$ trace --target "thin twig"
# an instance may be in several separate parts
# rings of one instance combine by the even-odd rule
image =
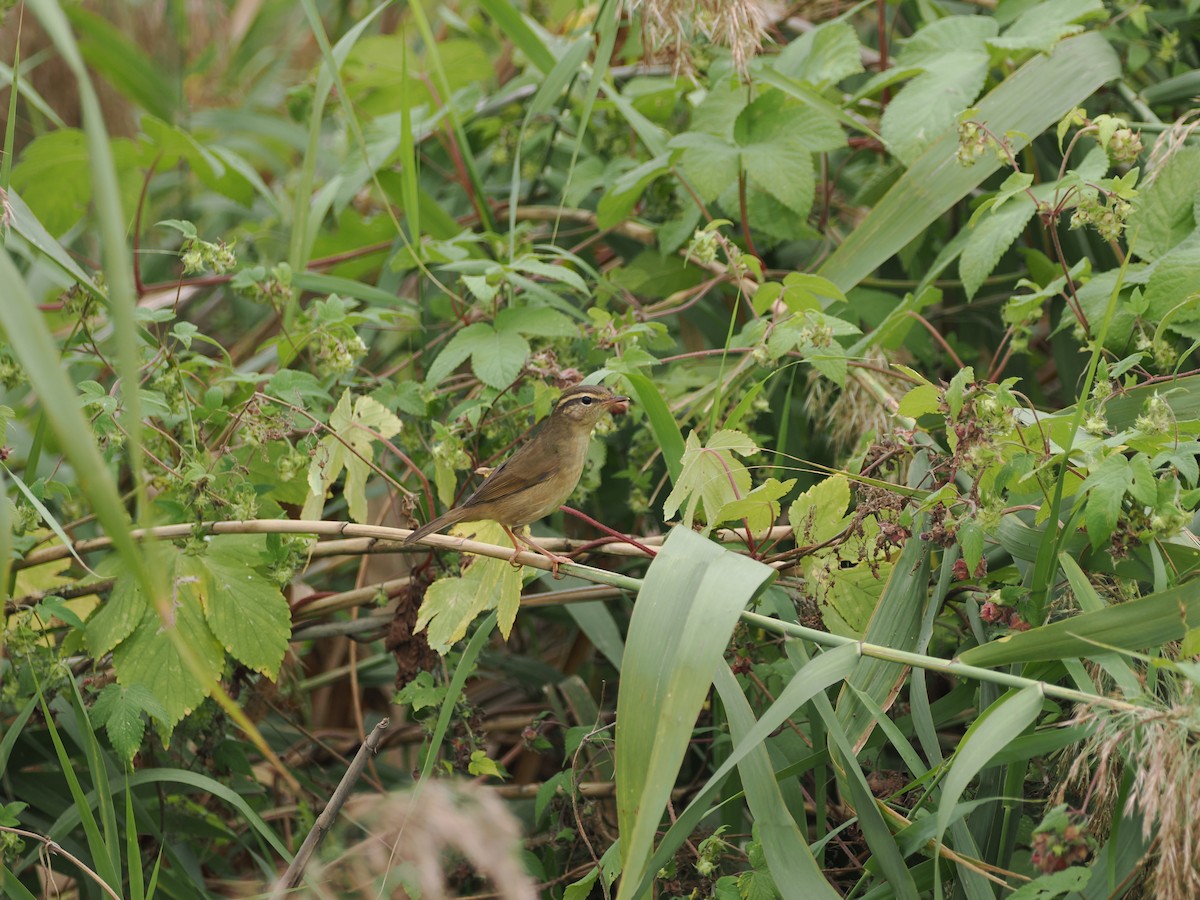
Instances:
[[[0,825],[0,831],[14,834],[34,840],[42,843],[47,851],[61,856],[73,864],[98,884],[104,892],[115,900],[121,900],[119,895],[101,876],[56,842],[36,833],[13,827]]]
[[[271,900],[277,900],[286,896],[287,892],[299,885],[305,868],[322,840],[332,827],[340,810],[350,795],[351,791],[369,760],[374,754],[383,735],[391,722],[386,718],[378,723],[362,744],[343,777],[331,796],[329,802],[319,816],[271,896]]]

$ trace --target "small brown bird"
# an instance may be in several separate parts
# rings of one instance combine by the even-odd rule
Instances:
[[[498,521],[514,545],[513,564],[521,548],[519,539],[549,558],[555,576],[560,562],[571,562],[567,558],[554,555],[528,540],[518,538],[512,529],[535,522],[558,509],[575,489],[583,470],[592,431],[604,413],[622,414],[628,410],[629,398],[617,395],[602,385],[576,385],[565,390],[548,416],[536,425],[528,438],[511,457],[490,473],[476,491],[460,504],[412,532],[403,543],[412,543],[455,523],[488,520]]]

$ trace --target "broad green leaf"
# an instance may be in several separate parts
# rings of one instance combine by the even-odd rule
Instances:
[[[1154,181],[1141,190],[1138,200],[1128,221],[1128,232],[1135,237],[1130,243],[1130,249],[1140,259],[1151,261],[1165,254],[1196,230],[1197,224],[1194,213],[1200,189],[1200,147],[1184,146],[1170,156],[1156,172]]]
[[[493,609],[497,610],[502,637],[507,639],[519,608],[522,583],[521,568],[511,566],[507,560],[476,556],[460,575],[445,576],[428,586],[413,631],[427,630],[429,646],[444,655],[452,645],[463,638],[471,622],[481,614]],[[486,521],[455,526],[454,532],[473,535],[476,540],[488,543],[505,543],[509,540],[497,523]]]
[[[532,336],[570,338],[579,336],[579,326],[566,315],[548,307],[532,307],[527,306],[505,308],[496,317],[495,326],[498,332],[514,332],[518,334]]]
[[[970,168],[959,166],[954,159],[958,144],[957,127],[950,125],[933,139],[924,152],[823,264],[818,272],[847,292],[886,260],[906,246],[942,214],[999,168],[999,161],[986,156]],[[1063,115],[1091,95],[1099,86],[1120,75],[1120,64],[1110,44],[1101,35],[1089,33],[1057,44],[1049,56],[1033,58],[979,101],[977,119],[986,122],[993,133],[1023,135],[1011,138],[1012,150],[1018,153],[1030,139],[1056,124]]]
[[[506,388],[514,382],[523,369],[531,351],[528,342],[519,333],[492,331],[488,333],[480,333],[477,346],[472,353],[472,369],[483,383],[493,388],[502,389]]]
[[[989,17],[948,16],[926,25],[904,44],[895,61],[897,67],[918,67],[924,71],[901,89],[887,106],[881,120],[881,134],[893,153],[905,163],[911,164],[925,147],[954,122],[956,116],[975,99],[987,75],[989,59],[985,41],[997,32],[995,20]]]
[[[959,262],[959,270],[968,299],[973,298],[985,279],[990,275],[1014,241],[1021,235],[1036,212],[1035,204],[1027,196],[1020,196],[997,211],[989,210],[987,216],[973,228]]]
[[[1133,481],[1133,474],[1128,460],[1118,452],[1106,457],[1099,466],[1093,469],[1081,487],[1081,493],[1087,494],[1084,516],[1090,542],[1094,550],[1107,541],[1115,529],[1122,506],[1122,502]]]
[[[134,632],[113,650],[113,665],[120,683],[128,686],[138,684],[151,686],[166,713],[165,725],[170,727],[195,709],[216,687],[224,665],[225,651],[204,620],[198,584],[177,577],[174,582],[173,619],[164,623],[155,610],[148,610]],[[168,632],[173,629],[191,653],[197,667],[193,669],[185,664]]]
[[[989,40],[990,46],[1009,51],[1020,50],[1047,51],[1062,39],[1084,30],[1081,22],[1095,18],[1104,18],[1107,13],[1101,0],[1044,0],[1038,3],[1029,5],[1017,20],[1004,31],[1003,35]]]
[[[619,894],[621,900],[640,895],[639,886],[648,870],[654,839],[688,746],[692,730],[740,612],[775,574],[769,567],[726,550],[685,528],[674,528],[649,568],[630,621],[617,702],[616,771],[618,814],[623,873]],[[746,749],[762,740],[762,736],[749,733]]]
[[[770,477],[752,490],[743,498],[728,502],[721,507],[710,524],[744,520],[748,525],[752,533],[764,532],[774,524],[781,511],[780,500],[790,492],[797,479],[790,479],[783,483]]]
[[[103,725],[113,747],[126,763],[130,762],[139,750],[145,729],[144,713],[166,721],[168,715],[149,688],[140,684],[133,684],[125,687],[115,682],[106,686],[97,697],[90,713],[97,724]]]
[[[102,657],[131,635],[144,618],[147,611],[147,601],[136,580],[121,572],[117,578],[106,600],[97,606],[87,619],[85,635],[88,648],[94,658]],[[145,548],[147,565],[160,572],[173,572],[178,551],[171,544],[153,543]],[[101,567],[101,573],[111,574],[108,570],[117,566],[111,564]]]
[[[901,399],[897,414],[914,419],[926,414],[938,414],[942,398],[942,390],[935,385],[931,384],[921,384],[911,390]]]
[[[684,174],[702,200],[709,202],[714,200],[732,185],[736,185],[739,176],[741,156],[739,150],[720,137],[702,132],[690,131],[672,138],[668,145],[673,149],[681,150],[680,166]]]
[[[818,86],[836,83],[849,76],[863,72],[860,43],[854,29],[845,21],[833,20],[824,23],[787,44],[772,63],[776,71],[795,80],[807,82]]]
[[[277,676],[291,635],[291,614],[288,604],[279,587],[254,569],[263,559],[262,541],[252,536],[224,535],[212,538],[206,554],[188,556],[180,559],[179,572],[186,577],[196,577],[208,624],[214,634],[232,656],[248,667],[274,680]]]
[[[751,479],[749,471],[733,454],[744,456],[757,452],[757,448],[747,435],[735,431],[721,431],[713,435],[703,448],[695,432],[689,433],[682,459],[682,468],[674,487],[664,503],[664,517],[670,520],[683,506],[685,527],[691,528],[701,502],[710,527],[714,518],[726,503],[746,496],[751,490]]]
[[[65,128],[48,132],[32,140],[23,150],[20,161],[12,168],[11,183],[36,217],[52,235],[60,235],[77,222],[87,210],[92,196],[92,189],[86,137],[82,131]]]
[[[851,500],[850,481],[843,475],[837,474],[822,480],[806,491],[802,492],[789,508],[788,519],[799,546],[810,546],[823,543],[840,533],[847,521],[846,514]]]

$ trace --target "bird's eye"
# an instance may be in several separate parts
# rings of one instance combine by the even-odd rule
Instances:
[[[584,405],[591,405],[593,402],[593,398],[589,396],[583,396],[579,401]]]

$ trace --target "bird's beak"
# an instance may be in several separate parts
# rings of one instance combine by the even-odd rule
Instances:
[[[631,401],[629,397],[621,396],[617,396],[604,401],[613,415],[622,415],[628,412]]]

